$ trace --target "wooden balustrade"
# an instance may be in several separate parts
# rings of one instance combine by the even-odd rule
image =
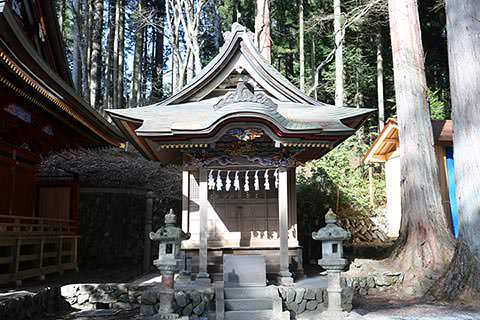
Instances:
[[[39,217],[16,216],[10,215],[0,215],[0,236],[6,236],[11,235],[15,236],[20,235],[53,235],[76,234],[78,233],[78,222],[79,221]]]
[[[78,263],[77,257],[79,236],[78,233],[78,222],[73,220],[68,220],[38,217],[0,215],[0,284],[16,282],[17,286],[21,284],[22,280],[36,277],[43,279],[46,274],[55,273],[62,273],[66,270],[72,270],[77,269]]]

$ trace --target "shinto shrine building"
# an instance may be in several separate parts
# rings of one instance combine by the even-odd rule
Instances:
[[[145,107],[108,111],[116,124],[145,157],[165,163],[175,163],[183,165],[183,202],[182,225],[185,232],[190,232],[193,236],[183,244],[187,255],[192,258],[193,272],[197,273],[197,279],[211,279],[222,272],[222,254],[260,254],[265,256],[268,274],[280,283],[292,283],[289,265],[297,265],[298,273],[302,271],[302,255],[298,240],[295,181],[295,168],[307,161],[319,158],[353,134],[371,113],[372,109],[339,108],[316,101],[299,90],[261,57],[256,49],[252,34],[239,24],[234,24],[217,56],[185,87],[162,102]]]

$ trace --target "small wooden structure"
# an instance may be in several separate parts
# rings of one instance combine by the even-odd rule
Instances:
[[[397,121],[394,119],[389,119],[384,128],[367,153],[364,160],[365,163],[385,163],[385,172],[387,199],[386,219],[389,237],[397,237],[399,231],[401,218],[400,169],[400,150]],[[439,170],[439,177],[442,200],[445,212],[451,224],[452,231],[456,237],[458,234],[458,218],[456,206],[454,173],[453,168],[453,124],[452,120],[432,120],[432,124],[435,146],[435,153]]]
[[[208,279],[211,273],[222,277],[223,254],[260,254],[266,257],[267,273],[277,277],[278,283],[291,283],[290,264],[296,264],[298,273],[302,271],[302,252],[298,241],[295,182],[295,167],[309,160],[319,158],[355,132],[372,111],[371,109],[336,108],[308,97],[294,86],[260,56],[253,41],[253,35],[242,26],[235,24],[225,38],[225,43],[220,52],[195,78],[180,91],[161,103],[139,108],[108,111],[117,125],[137,148],[148,158],[166,163],[183,164],[183,203],[182,226],[185,232],[191,232],[191,238],[182,244],[191,260],[198,279]]]
[[[83,146],[119,145],[120,139],[108,122],[82,100],[73,89],[57,19],[51,1],[26,1],[10,0],[0,2],[0,222],[0,283],[16,281],[19,285],[22,279],[44,275],[48,273],[77,268],[78,226],[77,210],[79,193],[76,179],[57,177],[40,177],[35,174],[42,155],[52,151]]]

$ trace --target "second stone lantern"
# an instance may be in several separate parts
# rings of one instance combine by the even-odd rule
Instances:
[[[327,309],[322,315],[327,319],[341,319],[342,315],[341,298],[342,289],[340,275],[347,265],[347,260],[343,258],[343,242],[351,238],[351,233],[342,228],[336,224],[336,215],[330,208],[325,217],[326,226],[322,228],[317,232],[312,232],[312,239],[322,241],[322,259],[318,260],[319,265],[327,270],[328,278],[328,285],[327,289],[328,297],[328,305]]]
[[[174,287],[174,275],[179,269],[181,242],[190,238],[190,233],[184,233],[181,228],[176,227],[176,217],[171,208],[169,213],[165,215],[165,225],[158,229],[155,233],[151,232],[149,236],[151,240],[159,242],[159,255],[157,260],[154,260],[154,264],[160,272],[162,276],[162,287],[157,291],[160,301],[158,313],[153,319],[160,319],[164,320],[177,319],[177,315],[173,313]]]

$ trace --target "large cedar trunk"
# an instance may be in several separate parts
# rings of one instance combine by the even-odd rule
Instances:
[[[480,228],[480,121],[480,42],[478,38],[480,31],[480,24],[478,20],[480,16],[480,2],[476,0],[446,0],[449,65],[452,105],[452,114],[454,125],[455,179],[458,210],[460,221],[459,237],[456,248],[455,254],[445,278],[443,289],[448,298],[480,299],[480,239],[478,235]]]
[[[438,174],[438,167],[435,159],[433,136],[427,96],[427,87],[424,66],[424,59],[417,5],[417,0],[389,0],[389,11],[394,70],[395,88],[399,129],[401,174],[401,194],[402,216],[400,234],[395,251],[392,256],[392,262],[401,270],[405,271],[405,290],[412,295],[423,295],[445,270],[453,250],[453,241],[442,206]]]

